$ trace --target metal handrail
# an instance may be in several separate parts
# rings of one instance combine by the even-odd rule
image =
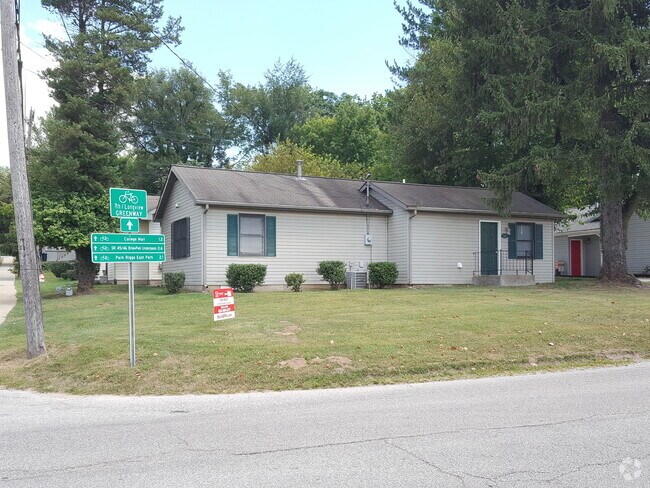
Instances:
[[[512,274],[517,275],[522,274],[529,275],[534,275],[534,261],[532,252],[528,251],[519,252],[516,258],[510,258],[507,250],[494,250],[496,251],[482,252],[478,251],[473,253],[474,259],[474,275],[497,275]],[[487,269],[482,269],[482,259],[487,254],[493,256],[497,259],[492,260],[495,266]]]

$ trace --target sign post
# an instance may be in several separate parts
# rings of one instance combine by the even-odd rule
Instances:
[[[132,234],[139,231],[139,219],[146,219],[148,215],[146,191],[142,190],[115,188],[109,188],[111,217],[120,218],[120,230],[131,234],[97,233],[92,233],[90,237],[91,247],[91,259],[93,263],[128,263],[129,336],[129,348],[130,364],[133,368],[136,363],[135,336],[135,316],[133,263],[144,262],[162,262],[166,261],[165,248],[165,236],[156,234]]]

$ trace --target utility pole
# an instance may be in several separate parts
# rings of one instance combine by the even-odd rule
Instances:
[[[15,0],[0,0],[0,22],[6,105],[11,177],[13,200],[24,302],[27,343],[27,357],[32,358],[45,353],[44,335],[39,280],[39,270],[34,236],[31,200],[27,175],[22,105],[22,90],[20,82],[18,52],[18,13]]]

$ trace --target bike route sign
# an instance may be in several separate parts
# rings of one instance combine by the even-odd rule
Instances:
[[[147,202],[147,195],[146,191],[142,190],[115,188],[109,188],[110,202],[110,216],[118,218],[135,218],[146,219],[148,215]]]
[[[160,234],[123,234],[93,233],[91,236],[91,254],[92,262],[97,263],[162,262],[166,260],[165,253],[165,236]]]

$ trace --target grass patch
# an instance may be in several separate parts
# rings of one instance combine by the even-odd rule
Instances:
[[[48,274],[42,291],[48,356],[26,361],[22,300],[0,327],[0,385],[5,387],[69,393],[156,394],[209,393],[364,385],[474,377],[627,362],[650,357],[650,289],[600,287],[594,280],[563,280],[554,285],[507,289],[501,288],[457,287],[360,291],[237,294],[237,319],[213,323],[211,295],[196,293],[169,295],[162,288],[136,287],[137,368],[128,366],[128,314],[127,287],[101,284],[91,296],[60,297],[54,289],[66,283]]]

